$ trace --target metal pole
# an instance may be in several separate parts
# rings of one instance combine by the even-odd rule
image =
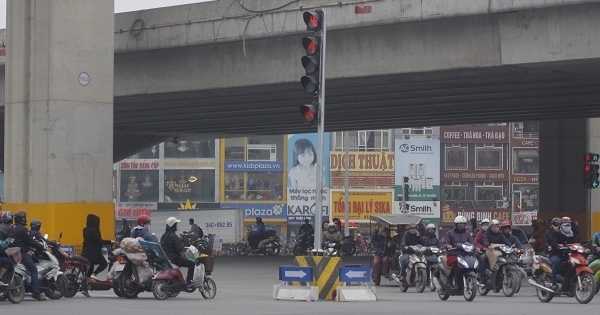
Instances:
[[[319,104],[318,109],[318,121],[317,166],[316,191],[315,227],[314,248],[319,251],[321,250],[322,226],[322,213],[323,207],[322,202],[323,158],[325,153],[324,146],[324,140],[325,100],[325,76],[326,32],[326,13],[323,9],[323,24],[321,32],[320,61],[320,85],[318,99]]]
[[[350,235],[349,219],[349,207],[350,209],[349,202],[349,156],[348,131],[344,131],[343,138],[344,136],[344,146],[345,150],[344,157],[345,170],[344,179],[345,197],[344,206],[345,204],[344,211],[345,233],[346,237]]]

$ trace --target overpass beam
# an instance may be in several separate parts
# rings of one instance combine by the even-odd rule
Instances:
[[[86,214],[91,213],[101,216],[101,230],[105,236],[114,234],[114,209],[112,193],[114,39],[114,0],[47,1],[34,0],[7,1],[7,43],[5,127],[5,210],[26,209],[30,220],[36,217],[44,222],[44,231],[56,239],[63,232],[61,243],[79,245],[82,241],[82,229],[86,223]]]

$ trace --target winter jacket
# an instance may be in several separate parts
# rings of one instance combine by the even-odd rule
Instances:
[[[381,256],[392,256],[396,249],[396,245],[392,238],[383,234],[379,234],[378,230],[375,230],[372,236],[372,240],[375,250],[375,254]]]
[[[29,233],[35,240],[40,241],[44,241],[48,244],[54,247],[55,247],[59,244],[58,243],[46,239],[42,236],[41,232],[32,229],[32,230],[29,231]]]
[[[33,249],[40,251],[40,252],[44,250],[43,245],[36,241],[30,236],[28,231],[26,227],[20,223],[16,223],[11,229],[8,236],[12,239],[12,245],[15,247],[19,247],[22,253],[25,253]]]
[[[481,251],[483,247],[482,240],[483,236],[486,231],[487,230],[480,229],[476,234],[474,239],[476,248]]]
[[[167,229],[165,233],[161,237],[160,243],[165,253],[169,258],[169,259],[173,259],[181,255],[184,249],[184,247],[180,239],[177,235],[175,229]]]
[[[153,236],[149,230],[145,227],[141,226],[137,225],[139,226],[134,227],[132,231],[131,232],[131,237],[134,238],[140,237],[147,241],[151,242],[155,242],[155,240]]]
[[[192,233],[194,234],[196,238],[202,238],[204,235],[203,230],[195,223],[191,225],[190,233]]]
[[[547,238],[548,244],[551,248],[549,252],[550,255],[562,255],[563,253],[559,249],[558,245],[567,245],[576,242],[574,237],[568,237],[561,233],[556,231],[552,228],[547,234]]]
[[[490,228],[484,234],[482,238],[482,243],[484,247],[488,247],[492,244],[504,244],[508,246],[512,246],[509,240],[507,239],[503,233],[499,231],[500,232],[494,233]]]
[[[442,242],[443,247],[450,245],[454,247],[459,243],[473,243],[473,238],[468,230],[459,231],[455,228],[447,232],[444,236]],[[459,254],[459,250],[454,249],[447,252],[447,255],[455,255]]]
[[[406,233],[402,238],[400,245],[401,249],[406,246],[420,245],[424,245],[423,239],[417,234]]]
[[[441,247],[441,243],[440,241],[435,234],[426,234],[426,235],[422,237],[423,242],[424,246],[430,247],[434,246],[435,247]]]
[[[83,230],[83,249],[81,255],[92,260],[97,260],[101,257],[103,260],[102,249],[104,243],[106,243],[102,240],[100,230],[100,218],[93,214],[88,214],[86,221],[86,226]]]
[[[4,240],[5,238],[9,237],[10,231],[12,227],[11,224],[7,223],[0,223],[0,240]]]

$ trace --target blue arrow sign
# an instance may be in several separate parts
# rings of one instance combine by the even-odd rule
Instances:
[[[340,282],[370,282],[370,267],[354,266],[350,267],[340,267],[339,271]]]
[[[279,280],[284,281],[292,281],[309,282],[313,280],[313,272],[312,267],[290,266],[279,266]]]

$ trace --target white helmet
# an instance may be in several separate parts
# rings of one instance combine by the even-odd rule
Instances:
[[[499,221],[494,219],[495,220],[491,220],[490,225],[491,226],[496,225],[500,225]]]
[[[482,220],[481,223],[481,224],[486,223],[488,223],[489,225],[490,221],[488,218],[486,218]]]
[[[426,230],[432,229],[436,229],[436,228],[435,224],[431,223],[430,223],[426,226]]]
[[[455,216],[454,223],[456,224],[461,223],[465,223],[465,224],[467,223],[467,219],[463,216],[457,216],[456,218]]]

